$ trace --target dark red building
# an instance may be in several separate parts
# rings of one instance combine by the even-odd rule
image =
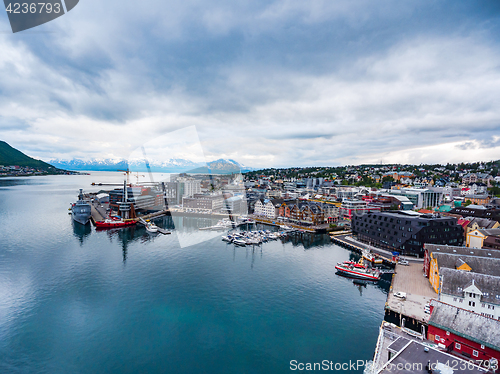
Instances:
[[[438,344],[439,347],[456,356],[478,362],[485,362],[492,367],[497,366],[500,361],[500,321],[495,319],[490,318],[434,300],[431,303],[431,316],[428,323],[427,339]]]

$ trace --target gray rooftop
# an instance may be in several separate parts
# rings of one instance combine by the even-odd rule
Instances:
[[[437,262],[440,272],[442,268],[456,269],[462,261],[471,267],[471,272],[484,274],[487,275],[500,276],[500,258],[494,258],[478,257],[474,255],[465,255],[444,253],[434,252],[433,255]]]
[[[475,223],[481,228],[487,229],[491,229],[497,222],[497,221],[486,218],[474,217],[466,217],[465,219],[470,221],[469,225],[467,226],[471,226],[474,222]]]
[[[479,249],[460,246],[451,246],[447,245],[433,244],[425,243],[424,246],[430,253],[438,252],[436,253],[444,253],[465,255],[469,255],[479,257],[500,258],[500,251],[488,249]]]
[[[455,359],[459,364],[458,368],[462,362],[466,365],[468,363],[462,359],[441,351],[429,347],[426,352],[426,346],[416,341],[411,341],[384,366],[384,368],[377,373],[391,374],[404,373],[423,373],[427,374],[426,366],[428,362],[442,365],[448,362],[453,362]],[[466,371],[457,371],[460,372],[466,372],[472,374],[486,373],[487,371],[476,366],[468,365]],[[441,369],[439,367],[435,369]]]
[[[431,304],[434,308],[431,315],[428,324],[445,330],[470,340],[484,345],[496,350],[500,350],[500,321],[490,318],[447,304],[432,299]]]
[[[481,302],[486,302],[494,304],[500,304],[500,277],[469,272],[466,272],[459,270],[444,268],[440,270],[440,272],[442,283],[441,293],[460,297],[464,297],[464,289],[471,285],[473,280],[475,285],[483,294],[481,298]]]
[[[400,336],[402,337],[397,338],[393,343],[389,345],[388,350],[394,353],[396,353],[402,350],[410,341],[411,340],[404,337]]]
[[[500,236],[500,228],[496,228],[498,229],[479,229],[477,230],[483,234],[483,235],[490,236]]]

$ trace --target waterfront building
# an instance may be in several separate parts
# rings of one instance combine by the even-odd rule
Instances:
[[[487,361],[492,364],[500,361],[500,325],[500,321],[460,308],[436,300],[432,300],[430,306],[431,314],[428,325],[427,339],[437,344],[441,348],[452,354],[469,359]]]
[[[500,276],[500,258],[492,256],[484,257],[477,256],[475,252],[471,255],[467,255],[456,253],[447,253],[434,251],[434,252],[430,253],[428,268],[428,279],[435,292],[439,293],[441,288],[442,279],[441,278],[441,270],[446,268],[450,269],[454,269],[481,274],[496,276]]]
[[[404,374],[409,373],[418,374],[441,373],[454,373],[453,367],[466,368],[466,373],[471,374],[482,374],[487,373],[487,370],[476,365],[463,358],[453,356],[450,354],[426,345],[417,341],[399,337],[387,349],[389,353],[390,359],[382,368],[371,372],[379,374]],[[370,373],[370,371],[365,371],[365,373]]]
[[[435,244],[425,243],[424,246],[425,251],[424,260],[424,266],[423,266],[425,275],[429,278],[430,276],[430,267],[431,261],[434,261],[433,253],[445,253],[459,255],[474,256],[488,258],[500,258],[500,251],[493,251],[486,249],[475,249],[461,246],[439,245]],[[439,279],[436,283],[439,284]],[[435,263],[434,266],[438,266]]]
[[[440,269],[441,281],[441,285],[439,295],[439,300],[445,303],[477,313],[490,318],[500,319],[500,276],[495,276],[475,273],[473,272],[447,268]]]
[[[266,217],[272,219],[276,218],[277,214],[275,205],[272,200],[268,199],[260,199],[258,200],[257,200],[254,206],[254,214]]]
[[[422,214],[412,211],[389,211],[385,212],[370,212],[361,216],[354,215],[352,219],[352,230],[359,240],[372,244],[381,248],[399,252],[405,255],[413,255],[419,257],[424,257],[424,243],[460,245],[463,243],[463,230],[461,226],[457,224],[457,218],[430,214]]]

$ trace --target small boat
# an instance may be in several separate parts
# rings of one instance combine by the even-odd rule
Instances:
[[[232,237],[229,235],[224,235],[223,237],[222,235],[222,240],[230,243],[231,242],[233,241]]]
[[[159,228],[159,227],[154,224],[155,223],[149,222],[148,223],[145,227],[149,234],[150,233],[157,233]]]
[[[109,218],[102,221],[97,221],[96,220],[95,225],[97,229],[108,229],[132,226],[136,224],[136,220],[126,220],[114,218]]]
[[[374,264],[383,264],[383,260],[381,257],[376,254],[371,253],[369,250],[364,250],[362,254],[362,257],[366,260]]]
[[[247,244],[245,240],[241,239],[234,239],[233,242],[235,245],[242,246],[246,246],[246,244]]]
[[[351,261],[346,261],[342,262],[338,262],[335,268],[341,275],[343,275],[354,278],[369,280],[379,280],[381,276],[379,270],[369,268],[360,264],[355,263]]]

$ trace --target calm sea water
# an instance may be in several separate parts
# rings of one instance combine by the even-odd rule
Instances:
[[[88,191],[98,191],[101,187],[90,187],[91,182],[120,182],[123,175],[116,173],[94,173],[90,176],[58,176],[0,179],[0,373],[291,373],[289,361],[318,362],[325,360],[341,363],[372,358],[389,283],[385,282],[362,288],[335,274],[334,265],[353,256],[350,252],[330,243],[325,236],[310,236],[266,243],[257,249],[235,247],[222,242],[219,236],[182,249],[176,234],[152,237],[142,228],[96,232],[94,228],[73,224],[67,209],[81,187]],[[203,235],[197,228],[200,219],[169,217],[159,221],[157,225],[173,228],[181,235]]]

